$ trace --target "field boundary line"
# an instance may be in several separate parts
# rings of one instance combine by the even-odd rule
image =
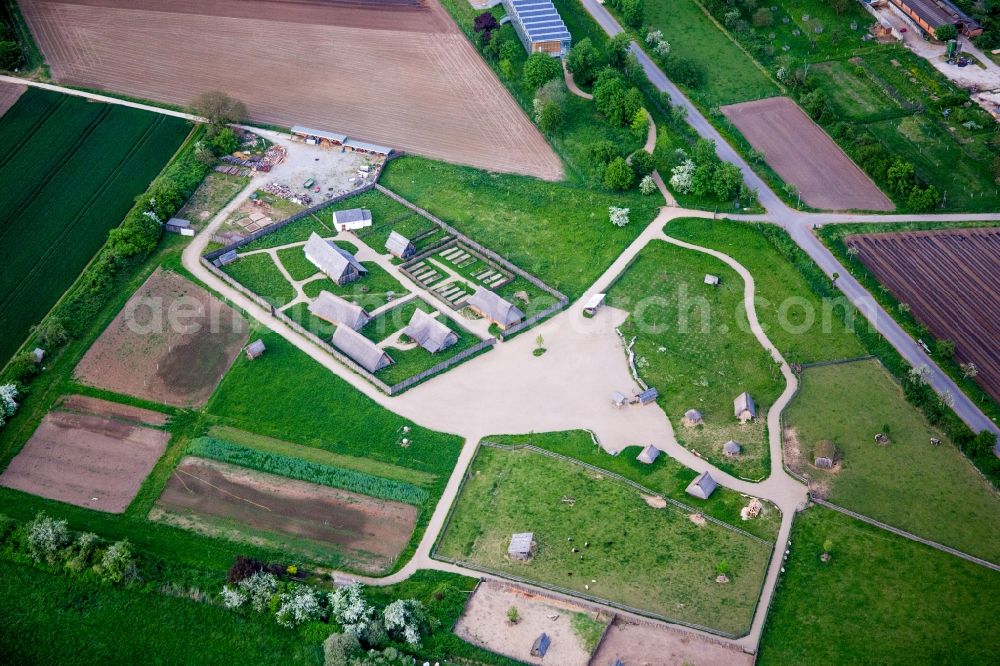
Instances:
[[[874,519],[841,506],[827,501],[815,496],[810,493],[810,499],[815,503],[884,530],[905,538],[933,548],[947,554],[955,556],[973,563],[1000,572],[1000,566],[989,561],[934,541],[924,538]]]
[[[848,364],[870,360],[878,360],[877,356],[870,354],[861,356],[843,359],[813,362],[798,365],[799,368],[804,369]]]

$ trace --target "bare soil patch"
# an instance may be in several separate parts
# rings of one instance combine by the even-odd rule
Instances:
[[[58,82],[125,92],[138,97],[185,105],[199,93],[219,89],[247,102],[251,120],[289,127],[296,124],[331,130],[425,156],[497,171],[514,172],[550,179],[562,178],[562,165],[551,148],[436,0],[424,0],[417,7],[368,3],[210,0],[163,3],[152,0],[81,0],[69,2],[24,1],[21,8]]]
[[[0,118],[15,104],[22,94],[26,91],[27,87],[23,85],[0,82]]]
[[[978,369],[976,380],[989,395],[1000,402],[1000,256],[1000,227],[854,235],[844,238],[846,245],[859,249],[858,258],[899,301],[908,305],[914,317],[929,329],[937,339],[954,341],[955,357],[962,363],[973,362]]]
[[[595,654],[592,664],[613,664],[617,658],[629,666],[657,666],[665,664],[696,664],[700,666],[752,666],[754,658],[737,648],[701,635],[673,628],[665,625],[648,622],[618,619],[612,624]]]
[[[138,290],[86,354],[76,369],[76,377],[84,383],[101,388],[179,407],[197,407],[205,403],[246,342],[248,334],[247,322],[234,310],[184,278],[174,273],[157,269]]]
[[[203,531],[212,531],[213,521],[220,520],[250,528],[226,533],[229,538],[246,539],[258,538],[306,554],[315,554],[323,549],[351,555],[351,565],[373,571],[380,571],[388,567],[405,547],[415,526],[419,509],[411,505],[378,499],[360,494],[281,477],[218,462],[186,456],[179,464],[156,504],[165,511],[193,518],[187,525]],[[321,548],[302,548],[302,542],[309,542]]]
[[[558,664],[562,666],[587,666],[591,653],[570,625],[575,614],[583,614],[596,618],[597,614],[591,607],[527,590],[518,586],[498,581],[483,581],[469,599],[455,627],[455,633],[468,642],[529,664]],[[530,653],[534,641],[543,631],[551,638],[551,644],[544,658],[532,657]],[[512,607],[517,608],[520,619],[516,625],[507,621],[507,611]],[[605,625],[612,618],[605,617]]]
[[[55,411],[47,414],[26,445],[0,476],[0,485],[48,498],[92,509],[119,514],[125,510],[165,449],[170,435],[165,431],[133,425],[102,416]]]
[[[106,416],[114,419],[155,426],[164,426],[168,421],[168,416],[160,412],[92,397],[75,394],[63,397],[60,401],[59,408],[63,411],[102,416]]]
[[[892,211],[894,206],[875,184],[819,126],[792,100],[786,97],[776,97],[722,107],[722,112],[744,135],[753,147],[763,153],[768,164],[786,181],[795,185],[803,201],[814,208],[837,210],[857,209],[861,210]]]

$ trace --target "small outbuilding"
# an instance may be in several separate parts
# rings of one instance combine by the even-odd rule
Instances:
[[[362,335],[349,327],[341,325],[337,327],[331,339],[333,345],[360,366],[370,373],[374,373],[393,363],[393,359],[382,349]]]
[[[170,218],[164,225],[164,230],[167,232],[179,234],[183,236],[195,236],[195,231],[190,221],[182,218],[174,218]]]
[[[543,633],[537,637],[533,644],[530,652],[531,656],[538,657],[544,657],[551,644],[551,640],[546,633]]]
[[[527,561],[532,557],[536,547],[533,537],[533,533],[530,532],[526,533],[516,533],[512,535],[508,549],[508,556],[512,559],[523,561]]]
[[[694,409],[691,409],[686,411],[682,419],[682,425],[689,428],[695,427],[703,424],[703,418],[699,411]]]
[[[344,142],[344,147],[350,151],[359,153],[383,156],[389,156],[392,152],[392,148],[390,147],[354,139],[349,139]]]
[[[584,315],[590,317],[594,316],[599,308],[604,302],[606,298],[606,293],[599,293],[592,296],[585,305],[583,311]]]
[[[414,340],[420,347],[433,354],[444,350],[458,342],[458,334],[443,323],[424,311],[416,309],[409,323],[402,333]]]
[[[646,445],[635,459],[646,464],[652,464],[660,454],[660,450],[652,445]]]
[[[392,255],[403,260],[407,259],[417,252],[413,243],[409,239],[395,231],[392,231],[389,236],[385,244],[386,250]]]
[[[741,455],[742,448],[740,444],[734,440],[729,440],[724,444],[723,449],[724,454],[729,457],[735,457]]]
[[[704,284],[712,286],[717,286],[720,282],[719,276],[714,275],[710,274],[706,274],[704,278]]]
[[[36,347],[31,353],[33,361],[37,364],[40,364],[44,361],[45,351],[41,348]]]
[[[342,210],[333,212],[332,216],[332,220],[334,227],[337,231],[352,231],[372,226],[372,216],[370,210],[358,208]]]
[[[297,139],[311,145],[321,145],[340,146],[347,140],[347,136],[343,134],[329,131],[310,128],[302,126],[293,126],[291,129],[291,137],[294,141]]]
[[[249,344],[245,349],[245,352],[249,360],[254,360],[264,354],[266,348],[263,340],[259,339]]]
[[[475,312],[496,324],[502,331],[524,319],[525,315],[520,309],[494,292],[483,287],[477,287],[476,292],[466,300],[466,304]]]
[[[224,253],[217,258],[213,263],[218,267],[225,266],[234,262],[238,260],[238,255],[236,250],[231,250]]]
[[[351,253],[332,242],[326,241],[316,233],[312,233],[304,247],[304,251],[306,258],[338,285],[344,285],[356,281],[369,272]]]
[[[645,390],[637,394],[633,400],[636,404],[645,405],[655,402],[658,396],[658,392],[656,388],[650,387]]]
[[[611,401],[614,406],[618,408],[622,408],[627,404],[628,400],[626,396],[622,393],[618,391],[611,392]]]
[[[754,401],[748,392],[743,392],[734,399],[734,413],[736,417],[741,423],[745,423],[757,417],[757,409]]]
[[[687,494],[703,499],[708,499],[717,487],[717,483],[710,475],[708,471],[700,473],[687,487],[686,490]]]
[[[838,453],[836,445],[831,440],[822,440],[815,445],[813,452],[814,466],[821,469],[832,469],[838,458]]]
[[[330,323],[347,326],[356,331],[364,327],[370,320],[370,315],[361,307],[327,291],[321,291],[319,295],[308,307],[309,312],[313,315]]]

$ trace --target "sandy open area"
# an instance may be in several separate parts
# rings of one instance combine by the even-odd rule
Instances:
[[[22,450],[0,476],[0,485],[87,508],[119,514],[125,510],[165,449],[170,436],[169,432],[124,423],[116,419],[99,416],[53,411],[46,416]]]
[[[818,209],[891,211],[895,207],[875,184],[819,126],[792,100],[786,97],[776,97],[722,107],[722,112],[744,135],[753,147],[763,153],[768,164],[786,181],[795,185],[803,201],[810,206]]]
[[[610,628],[594,656],[592,664],[613,665],[618,658],[626,666],[658,666],[688,664],[700,666],[752,666],[754,658],[738,649],[703,636],[655,623],[618,619]]]
[[[561,163],[544,139],[436,0],[423,0],[416,7],[394,2],[374,8],[363,3],[295,1],[176,0],[167,4],[153,0],[77,0],[69,2],[26,0],[21,6],[57,82],[123,92],[133,96],[184,105],[207,90],[222,90],[246,102],[252,120],[284,126],[301,125],[334,131],[417,154],[491,170],[522,173],[554,180],[562,176]]]
[[[8,109],[12,107],[24,92],[27,88],[23,85],[4,83],[0,83],[0,118],[4,115]]]
[[[560,666],[586,666],[589,662],[590,654],[572,628],[571,621],[574,615],[580,613],[596,617],[596,612],[588,606],[577,604],[527,590],[515,585],[498,581],[483,581],[469,600],[455,627],[455,633],[468,642],[530,664],[556,664]],[[534,641],[544,631],[552,641],[544,658],[533,657],[530,653]],[[516,607],[520,616],[518,624],[507,622],[507,611],[512,607]],[[605,624],[612,619],[608,616],[602,616]]]
[[[212,531],[213,519],[243,525],[254,534],[267,533],[292,538],[283,547],[296,550],[295,542],[301,540],[336,546],[332,550],[349,553],[355,566],[373,571],[385,569],[407,544],[415,525],[419,510],[412,505],[379,499],[351,492],[250,470],[236,466],[187,456],[181,461],[157,502],[157,506],[171,513],[192,517],[190,526],[201,531]],[[241,538],[227,531],[223,536]]]
[[[137,291],[85,355],[75,371],[76,378],[89,385],[179,407],[197,407],[205,403],[248,339],[247,322],[234,310],[184,278],[174,273],[157,269]]]

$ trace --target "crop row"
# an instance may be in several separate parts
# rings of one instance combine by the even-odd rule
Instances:
[[[429,497],[428,492],[412,484],[375,476],[356,471],[303,460],[234,444],[209,437],[201,437],[192,441],[186,452],[192,455],[215,460],[285,477],[355,492],[383,499],[403,502],[419,506],[425,503]]]
[[[0,156],[0,168],[4,167],[16,155],[23,144],[29,141],[34,134],[39,131],[49,117],[70,98],[35,88],[29,88],[19,99],[17,103],[4,114],[0,126],[0,139],[4,147],[4,152]]]

